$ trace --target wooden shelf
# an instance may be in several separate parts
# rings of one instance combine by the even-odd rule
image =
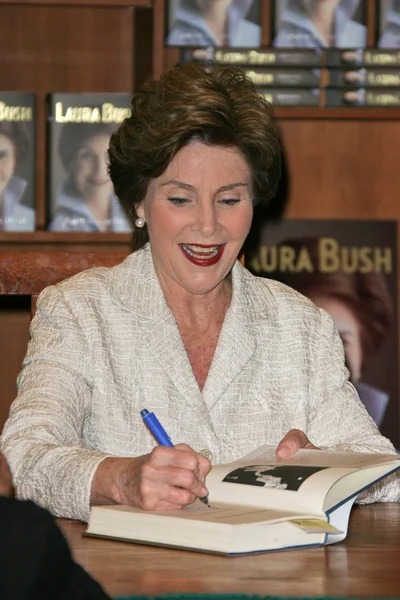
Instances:
[[[310,107],[285,107],[275,106],[274,112],[277,119],[306,119],[311,120],[315,119],[320,120],[374,120],[378,121],[395,120],[400,120],[400,108],[387,108],[375,107],[371,108],[349,107],[328,108]]]
[[[58,0],[57,5],[60,6],[94,6],[115,8],[116,7],[152,7],[153,3],[153,0]],[[54,0],[0,0],[0,5],[53,5],[55,4]]]
[[[71,244],[72,245],[77,244],[87,243],[91,245],[102,244],[125,245],[131,242],[131,233],[116,233],[112,232],[98,233],[74,232],[35,231],[33,232],[0,232],[0,244],[4,243],[11,244],[64,244],[62,245]]]

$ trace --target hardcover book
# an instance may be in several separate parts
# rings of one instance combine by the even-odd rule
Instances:
[[[327,66],[346,66],[350,65],[376,67],[394,67],[400,65],[400,49],[386,49],[384,50],[375,48],[367,49],[359,48],[353,49],[349,48],[345,50],[333,49],[327,49],[325,52],[325,60]]]
[[[0,231],[33,231],[35,227],[35,131],[35,96],[29,93],[0,91],[0,172]]]
[[[245,259],[246,266],[253,274],[278,280],[306,296],[331,315],[343,341],[346,361],[350,374],[350,378],[367,410],[375,421],[382,434],[389,438],[396,448],[400,449],[400,414],[398,382],[397,270],[397,222],[391,221],[340,219],[336,220],[286,219],[276,223],[262,223],[261,218],[251,233]]]
[[[293,87],[306,88],[308,87],[315,88],[320,85],[321,71],[318,69],[292,68],[280,68],[274,67],[270,68],[262,67],[256,67],[252,68],[243,68],[244,73],[253,81],[255,86],[260,87],[278,87],[276,88]]]
[[[325,52],[309,48],[300,49],[252,48],[217,48],[210,46],[206,48],[184,48],[181,50],[180,57],[181,62],[189,62],[193,61],[202,63],[213,62],[220,65],[252,66],[269,67],[273,66],[282,67],[300,66],[305,67],[321,66],[325,64]]]
[[[233,556],[240,554],[325,545],[341,541],[346,537],[351,507],[357,495],[375,482],[400,468],[400,457],[393,455],[330,452],[313,450],[301,450],[289,459],[276,459],[275,446],[262,446],[237,461],[227,464],[213,466],[207,477],[209,496],[209,507],[199,501],[180,510],[163,512],[151,512],[126,506],[92,506],[86,535],[116,539],[123,541],[162,546]]]
[[[382,0],[378,3],[379,9],[378,45],[381,48],[390,48],[388,49],[400,48],[400,0]]]
[[[267,101],[274,105],[281,106],[292,106],[299,107],[310,106],[315,107],[319,106],[322,100],[322,91],[318,88],[258,88],[258,90],[264,97]]]
[[[352,89],[327,89],[325,92],[325,106],[349,106],[378,107],[387,108],[400,106],[400,88],[378,88],[359,87]]]
[[[274,0],[274,18],[273,47],[335,47],[339,48],[358,47],[365,47],[367,40],[366,13],[366,2],[362,0],[341,0],[334,2],[324,2],[318,1],[306,2],[302,0]]]
[[[166,4],[166,38],[165,42],[167,46],[225,46],[233,47],[242,46],[246,47],[259,46],[261,42],[260,0],[234,0],[230,2],[224,2],[210,3],[215,5],[211,11],[209,2],[199,2],[195,0],[169,0]]]
[[[353,88],[358,87],[400,87],[400,68],[366,68],[341,69],[326,69],[327,85],[331,87],[349,87]]]
[[[52,94],[48,99],[48,130],[49,138],[48,173],[49,177],[48,188],[49,229],[54,231],[117,232],[129,232],[130,228],[126,217],[115,195],[107,169],[107,153],[110,137],[124,119],[130,116],[131,95],[110,93],[96,94]]]

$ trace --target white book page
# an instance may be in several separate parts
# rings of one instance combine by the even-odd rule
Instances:
[[[277,459],[274,446],[262,446],[238,460],[227,464],[213,467],[207,478],[207,485],[210,493],[209,502],[224,502],[270,508],[276,510],[296,511],[320,516],[324,515],[324,500],[331,487],[343,477],[361,468],[396,461],[399,457],[395,455],[375,455],[359,453],[342,453],[331,451],[301,450],[289,459]],[[344,488],[344,498],[346,493]]]

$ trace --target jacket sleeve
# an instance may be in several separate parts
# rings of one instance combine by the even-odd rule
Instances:
[[[326,312],[321,310],[321,322],[316,364],[311,392],[311,398],[308,429],[308,436],[311,442],[317,446],[343,451],[395,454],[395,450],[391,442],[380,434],[379,430],[361,402],[355,389],[348,379],[349,374],[344,362],[344,352],[342,343],[331,318]],[[381,501],[400,501],[400,473],[396,472],[370,488],[358,497],[357,501],[363,503]]]
[[[86,521],[89,515],[91,482],[97,467],[108,455],[85,448],[82,437],[84,421],[91,409],[91,349],[70,305],[64,299],[59,287],[48,287],[40,295],[35,316],[31,324],[29,346],[18,381],[18,396],[11,406],[10,413],[2,434],[1,447],[9,463],[18,497],[22,499],[31,499],[57,516],[67,517]]]

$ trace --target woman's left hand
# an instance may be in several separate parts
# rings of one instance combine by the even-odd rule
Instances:
[[[292,429],[286,434],[277,447],[276,451],[276,455],[280,458],[287,458],[291,456],[296,453],[299,449],[303,448],[308,449],[319,449],[310,442],[304,432],[300,430],[296,429]]]

